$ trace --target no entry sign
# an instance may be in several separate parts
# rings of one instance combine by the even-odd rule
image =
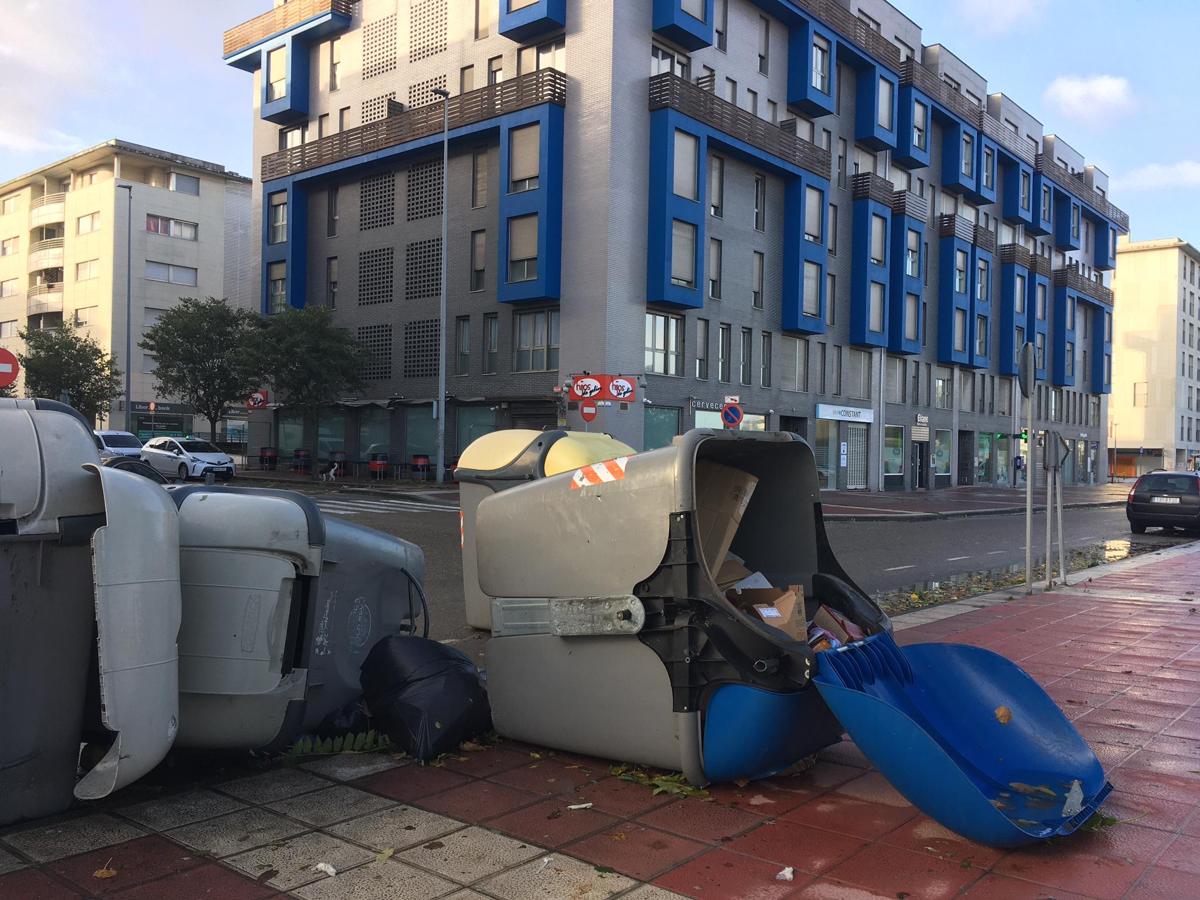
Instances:
[[[743,419],[744,415],[742,408],[738,403],[726,403],[721,410],[721,419],[726,429],[738,429]]]
[[[580,404],[580,415],[586,423],[590,423],[595,420],[598,414],[598,408],[594,402],[585,401]]]
[[[15,383],[19,375],[20,367],[17,359],[14,354],[4,348],[0,348],[0,388],[7,387]]]

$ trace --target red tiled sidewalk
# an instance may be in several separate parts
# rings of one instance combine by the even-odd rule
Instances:
[[[663,797],[609,774],[609,763],[510,743],[450,758],[440,767],[403,766],[384,756],[332,757],[133,806],[120,797],[85,816],[9,828],[0,837],[0,898],[251,898],[496,897],[745,898],[1070,898],[1200,898],[1200,602],[1200,549],[1182,548],[1121,564],[1080,587],[990,605],[897,632],[901,643],[950,640],[987,647],[1015,659],[1044,685],[1100,755],[1116,788],[1104,810],[1117,824],[1017,851],[1001,851],[969,843],[922,815],[892,788],[848,742],[829,749],[809,772],[747,785],[717,785],[706,800]],[[340,874],[329,879],[311,868],[316,861],[331,861]],[[118,873],[111,880],[94,877],[105,865]],[[785,866],[793,869],[794,881],[776,880]]]

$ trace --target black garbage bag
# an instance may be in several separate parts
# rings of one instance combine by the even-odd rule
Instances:
[[[347,735],[365,734],[374,727],[369,714],[361,697],[329,713],[316,728],[316,735],[320,738],[332,738]]]
[[[372,648],[361,666],[361,684],[365,701],[376,728],[388,735],[395,747],[423,762],[457,749],[460,744],[491,729],[490,709],[477,667],[468,657],[456,649],[426,638],[396,635],[382,639]]]

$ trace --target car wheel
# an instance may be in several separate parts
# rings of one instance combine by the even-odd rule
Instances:
[[[1131,522],[1130,525],[1131,532],[1135,534],[1142,534],[1146,533],[1147,525],[1135,522]]]
[[[180,464],[178,468],[178,480],[181,482],[186,482],[188,477],[188,470],[186,464]]]

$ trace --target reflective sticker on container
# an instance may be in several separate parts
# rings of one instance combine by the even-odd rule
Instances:
[[[593,464],[580,468],[573,474],[571,489],[579,489],[586,486],[618,481],[624,479],[628,457],[619,457],[614,459]]]
[[[460,550],[465,549],[465,518],[464,511],[460,509],[459,511],[460,529]]]

